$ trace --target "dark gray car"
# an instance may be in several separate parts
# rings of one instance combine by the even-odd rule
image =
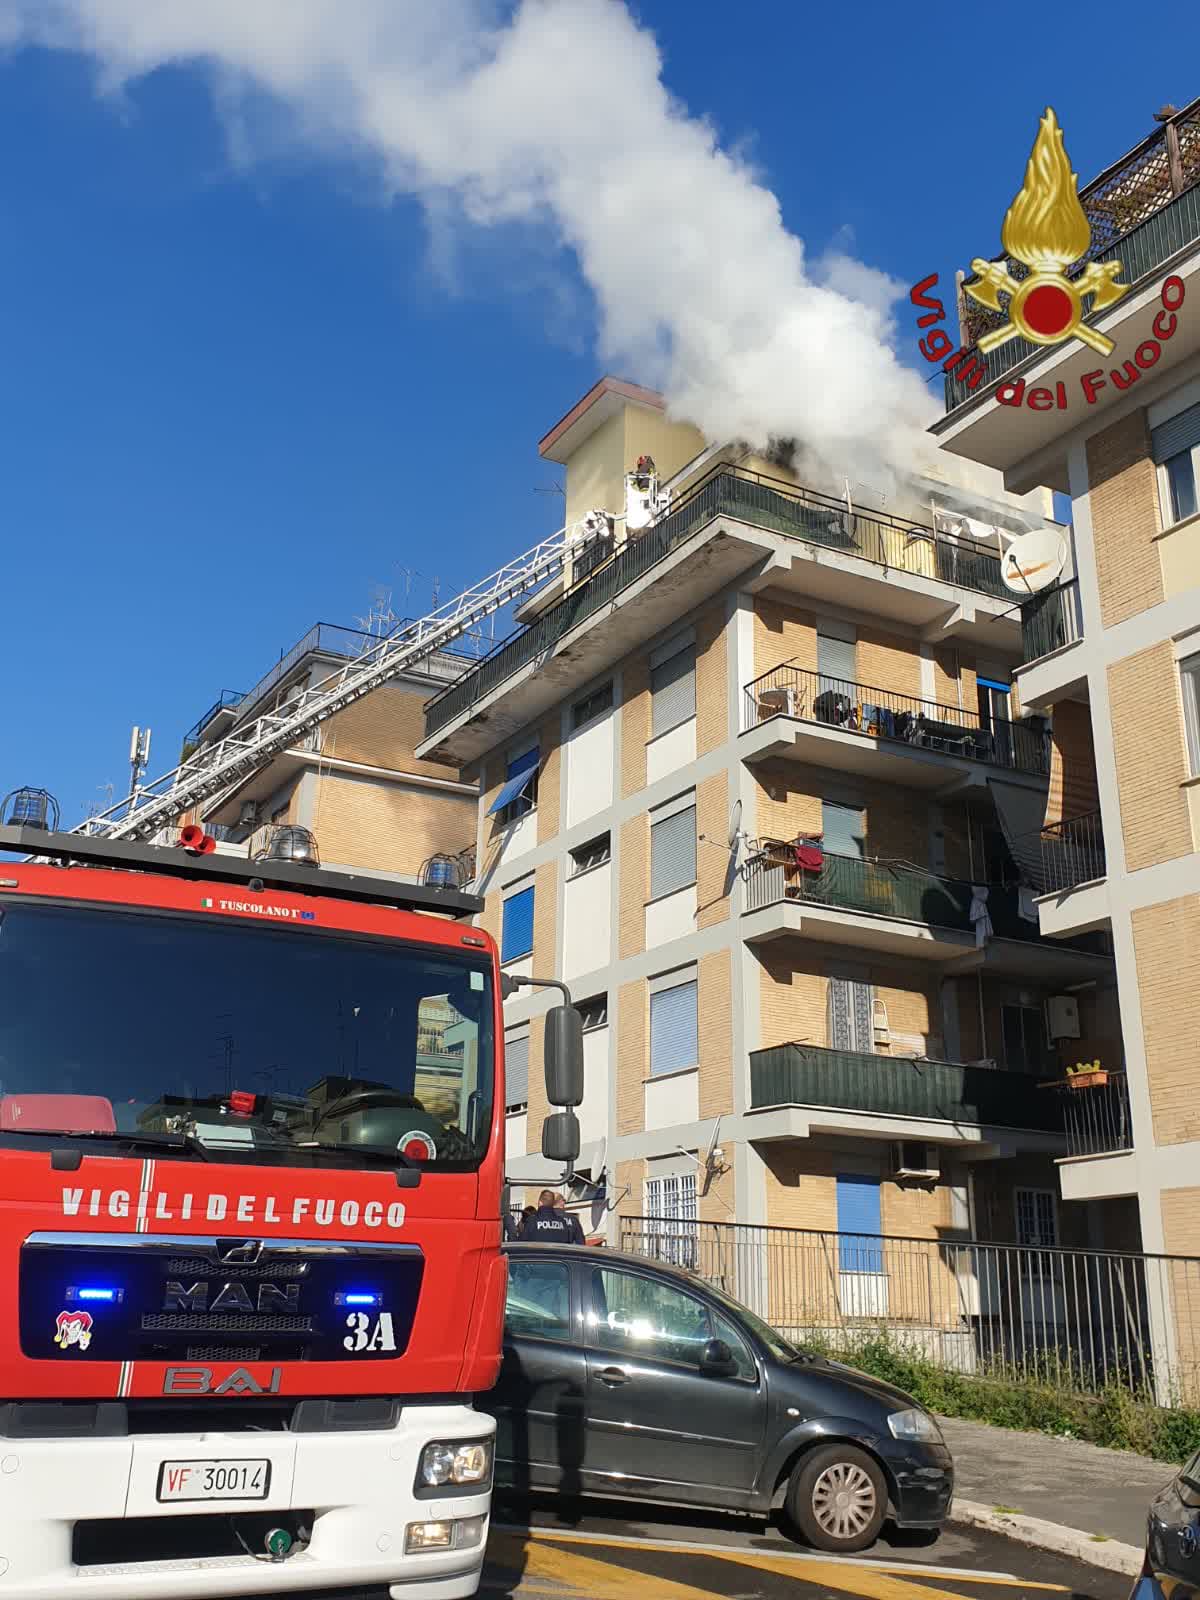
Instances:
[[[805,1540],[823,1550],[851,1552],[873,1543],[888,1511],[900,1527],[938,1528],[946,1515],[953,1486],[952,1460],[934,1420],[908,1396],[884,1383],[796,1348],[744,1307],[684,1270],[610,1250],[511,1244],[504,1358],[500,1381],[482,1405],[497,1417],[497,1484],[519,1490],[549,1490],[567,1498],[586,1494],[767,1515],[780,1502]]]
[[[1200,1593],[1200,1453],[1196,1454],[1159,1493],[1150,1507],[1143,1572],[1133,1588],[1132,1600],[1196,1600]]]

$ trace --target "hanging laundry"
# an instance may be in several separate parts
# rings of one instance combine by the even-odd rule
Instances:
[[[969,910],[969,918],[974,927],[976,947],[981,948],[993,933],[993,927],[987,907],[988,896],[989,892],[986,886],[972,885],[972,898]]]
[[[1021,918],[1035,925],[1039,925],[1040,920],[1035,898],[1036,891],[1029,885],[1020,885],[1018,889],[1018,913]]]

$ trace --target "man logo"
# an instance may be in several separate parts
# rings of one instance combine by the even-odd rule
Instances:
[[[276,1394],[280,1389],[282,1368],[272,1368],[268,1385],[264,1388],[245,1368],[238,1368],[214,1386],[212,1369],[207,1367],[167,1367],[164,1377],[163,1393],[173,1395],[253,1395]]]

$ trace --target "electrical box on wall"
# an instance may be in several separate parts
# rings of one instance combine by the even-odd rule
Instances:
[[[1080,1027],[1078,1001],[1073,995],[1050,996],[1046,1002],[1046,1029],[1048,1037],[1052,1040],[1065,1039],[1078,1039],[1080,1035]]]

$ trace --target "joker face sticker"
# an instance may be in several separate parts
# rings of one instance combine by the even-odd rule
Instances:
[[[56,1319],[56,1330],[54,1341],[63,1351],[72,1346],[77,1346],[82,1350],[86,1350],[90,1344],[93,1319],[91,1313],[84,1311],[64,1311],[59,1313]]]

